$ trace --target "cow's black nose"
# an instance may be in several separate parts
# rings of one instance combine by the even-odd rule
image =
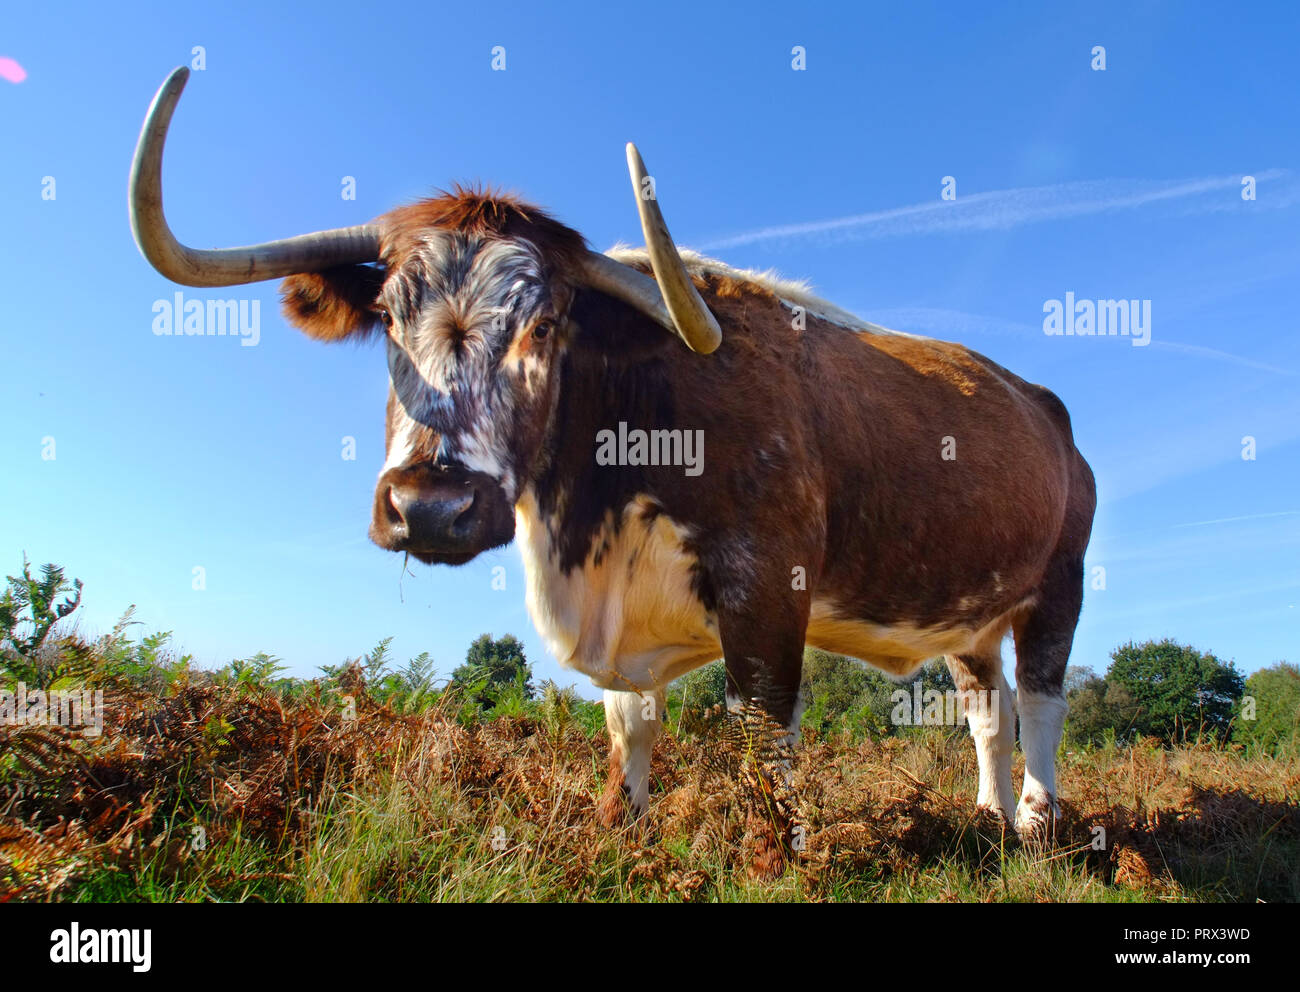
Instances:
[[[370,534],[377,544],[390,550],[455,549],[473,541],[475,528],[474,522],[477,490],[472,480],[463,474],[414,471],[399,471],[385,474],[377,488]]]
[[[513,537],[514,511],[496,479],[484,474],[468,471],[461,467],[425,463],[388,470],[381,475],[375,493],[370,534],[375,543],[388,550],[406,552],[425,562],[463,563],[487,548],[507,543]]]
[[[459,487],[440,487],[433,490],[418,486],[389,486],[389,505],[392,511],[388,516],[392,524],[393,536],[405,541],[415,538],[455,538],[458,531],[465,532],[471,522],[476,495],[472,487],[467,485]]]
[[[514,509],[497,478],[464,468],[428,462],[386,470],[380,477],[375,493],[370,530],[372,541],[387,550],[405,552],[426,563],[463,564],[484,550],[508,543],[514,536]]]

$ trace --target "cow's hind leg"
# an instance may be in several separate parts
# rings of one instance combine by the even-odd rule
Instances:
[[[598,820],[605,826],[613,827],[624,819],[629,809],[634,817],[640,817],[648,809],[651,756],[654,743],[662,730],[665,700],[663,691],[640,693],[629,691],[606,690],[603,695],[606,724],[610,739],[609,774],[605,790],[597,809]]]
[[[1043,841],[1050,835],[1054,819],[1059,813],[1054,764],[1061,740],[1067,705],[1063,688],[1064,677],[1083,598],[1083,566],[1081,556],[1061,556],[1050,566],[1034,606],[1015,623],[1017,698],[1020,720],[1020,739],[1026,762],[1024,782],[1015,820],[1017,833],[1025,840]]]
[[[977,807],[990,811],[1007,823],[1011,824],[1014,794],[1011,777],[1011,766],[1015,740],[1015,716],[1010,693],[1003,674],[1001,654],[995,645],[992,651],[976,655],[948,655],[945,659],[955,684],[976,750],[979,773]]]

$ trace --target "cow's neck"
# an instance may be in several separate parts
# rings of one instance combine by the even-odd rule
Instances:
[[[665,362],[603,363],[581,354],[566,364],[555,417],[539,471],[521,492],[516,507],[516,539],[525,563],[528,611],[548,647],[562,664],[584,672],[600,687],[650,692],[720,653],[715,621],[699,599],[697,561],[691,549],[692,526],[673,515],[683,497],[682,489],[700,480],[686,476],[685,467],[598,463],[597,452],[599,432],[639,429],[685,429],[678,420],[689,423],[692,411],[676,408],[676,397]]]
[[[696,424],[689,402],[681,403],[672,376],[672,362],[608,360],[586,351],[568,357],[563,369],[556,410],[545,445],[541,470],[535,473],[530,487],[538,514],[550,530],[551,552],[564,572],[579,566],[597,551],[596,543],[614,536],[621,527],[625,509],[636,500],[648,514],[665,508],[676,509],[686,489],[704,490],[709,485],[698,476],[688,476],[686,465],[652,466],[626,463],[637,460],[628,440],[633,431],[675,430],[681,438],[691,430],[690,452],[696,455],[696,433],[704,424]]]

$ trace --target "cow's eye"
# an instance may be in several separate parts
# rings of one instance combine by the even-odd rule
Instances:
[[[554,324],[549,321],[541,321],[533,328],[533,337],[538,340],[543,340],[549,335],[554,328]]]
[[[391,314],[387,309],[381,308],[376,308],[376,311],[381,322],[387,328],[391,328],[392,324],[392,318]]]

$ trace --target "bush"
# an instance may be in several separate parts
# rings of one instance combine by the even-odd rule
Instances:
[[[1245,682],[1245,694],[1238,703],[1232,736],[1234,741],[1276,756],[1293,755],[1300,751],[1300,666],[1279,661],[1276,665],[1254,672]],[[1250,706],[1253,699],[1253,714]]]

